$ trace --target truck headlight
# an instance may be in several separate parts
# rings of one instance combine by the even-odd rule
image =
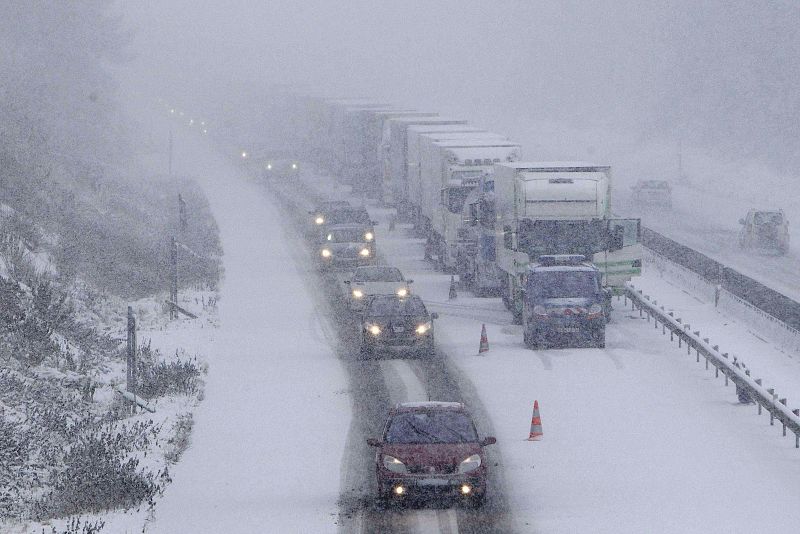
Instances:
[[[383,460],[383,464],[386,469],[392,472],[397,473],[407,473],[407,469],[404,463],[398,459],[392,456],[384,455]]]
[[[396,293],[399,297],[404,297],[408,295],[408,291],[407,288],[399,288]]]
[[[325,221],[323,217],[321,216],[317,216],[315,219],[315,224],[320,225],[322,225]]]
[[[323,258],[327,258],[331,257],[332,253],[329,249],[323,249],[321,252],[321,254]]]
[[[415,330],[417,334],[422,335],[429,331],[432,327],[432,323],[430,321],[425,323],[418,325],[416,329],[417,330]]]
[[[365,236],[366,241],[372,241],[374,238],[374,234],[371,232],[366,232],[364,238]]]
[[[352,292],[352,296],[357,299],[361,299],[363,296],[363,292],[359,289],[354,289]]]
[[[370,255],[370,251],[368,248],[364,248],[358,253],[363,257],[369,257]]]
[[[481,460],[480,455],[474,454],[464,460],[459,464],[458,469],[458,473],[462,474],[471,472],[479,468],[481,464]]]
[[[381,331],[380,327],[375,324],[371,324],[373,325],[366,325],[366,329],[373,335],[376,336],[380,335]]]

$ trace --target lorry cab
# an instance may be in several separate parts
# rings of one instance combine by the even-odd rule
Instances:
[[[610,311],[610,292],[602,287],[602,272],[581,255],[548,255],[539,257],[538,263],[529,266],[525,281],[523,301],[523,335],[526,346],[537,349],[554,342],[573,340],[601,348],[605,348],[605,327]]]

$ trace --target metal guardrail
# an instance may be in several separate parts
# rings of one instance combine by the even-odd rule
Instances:
[[[723,373],[726,385],[731,382],[749,398],[757,404],[759,415],[764,410],[769,411],[771,426],[777,420],[782,424],[784,437],[789,429],[795,434],[795,447],[800,449],[800,409],[790,410],[787,406],[787,398],[779,398],[773,388],[764,388],[761,379],[751,378],[749,370],[740,367],[728,358],[728,353],[722,353],[717,345],[711,345],[709,339],[701,337],[700,332],[692,330],[690,324],[684,323],[680,317],[676,317],[672,311],[668,312],[654,300],[630,283],[626,287],[624,296],[626,307],[629,300],[632,310],[638,310],[641,315],[646,315],[649,323],[651,318],[655,329],[661,328],[664,335],[669,331],[671,342],[677,339],[678,347],[686,346],[687,355],[695,351],[697,363],[704,357],[706,369],[713,364],[716,377]]]

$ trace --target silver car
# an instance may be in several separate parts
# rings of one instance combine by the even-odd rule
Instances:
[[[394,267],[382,266],[363,266],[356,268],[351,279],[345,281],[348,301],[351,309],[355,311],[363,310],[365,302],[371,297],[377,295],[396,295],[400,297],[408,296],[411,292],[410,285],[414,280],[405,280],[400,270]]]

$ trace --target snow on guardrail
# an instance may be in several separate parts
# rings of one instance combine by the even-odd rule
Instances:
[[[795,447],[800,449],[800,409],[789,410],[786,398],[780,398],[773,388],[764,388],[761,379],[751,378],[749,370],[743,370],[728,358],[728,353],[721,353],[718,345],[712,345],[708,338],[701,337],[700,332],[692,330],[690,324],[685,323],[671,311],[667,311],[648,295],[644,294],[631,283],[627,283],[625,294],[626,304],[629,299],[633,309],[647,315],[648,323],[652,318],[656,329],[661,325],[663,335],[669,330],[671,340],[677,339],[679,348],[685,343],[688,355],[694,348],[698,363],[703,356],[707,370],[709,365],[714,365],[716,376],[723,372],[726,385],[731,381],[757,404],[759,415],[765,408],[770,414],[770,424],[773,425],[776,419],[782,424],[784,437],[788,429],[795,434]]]

